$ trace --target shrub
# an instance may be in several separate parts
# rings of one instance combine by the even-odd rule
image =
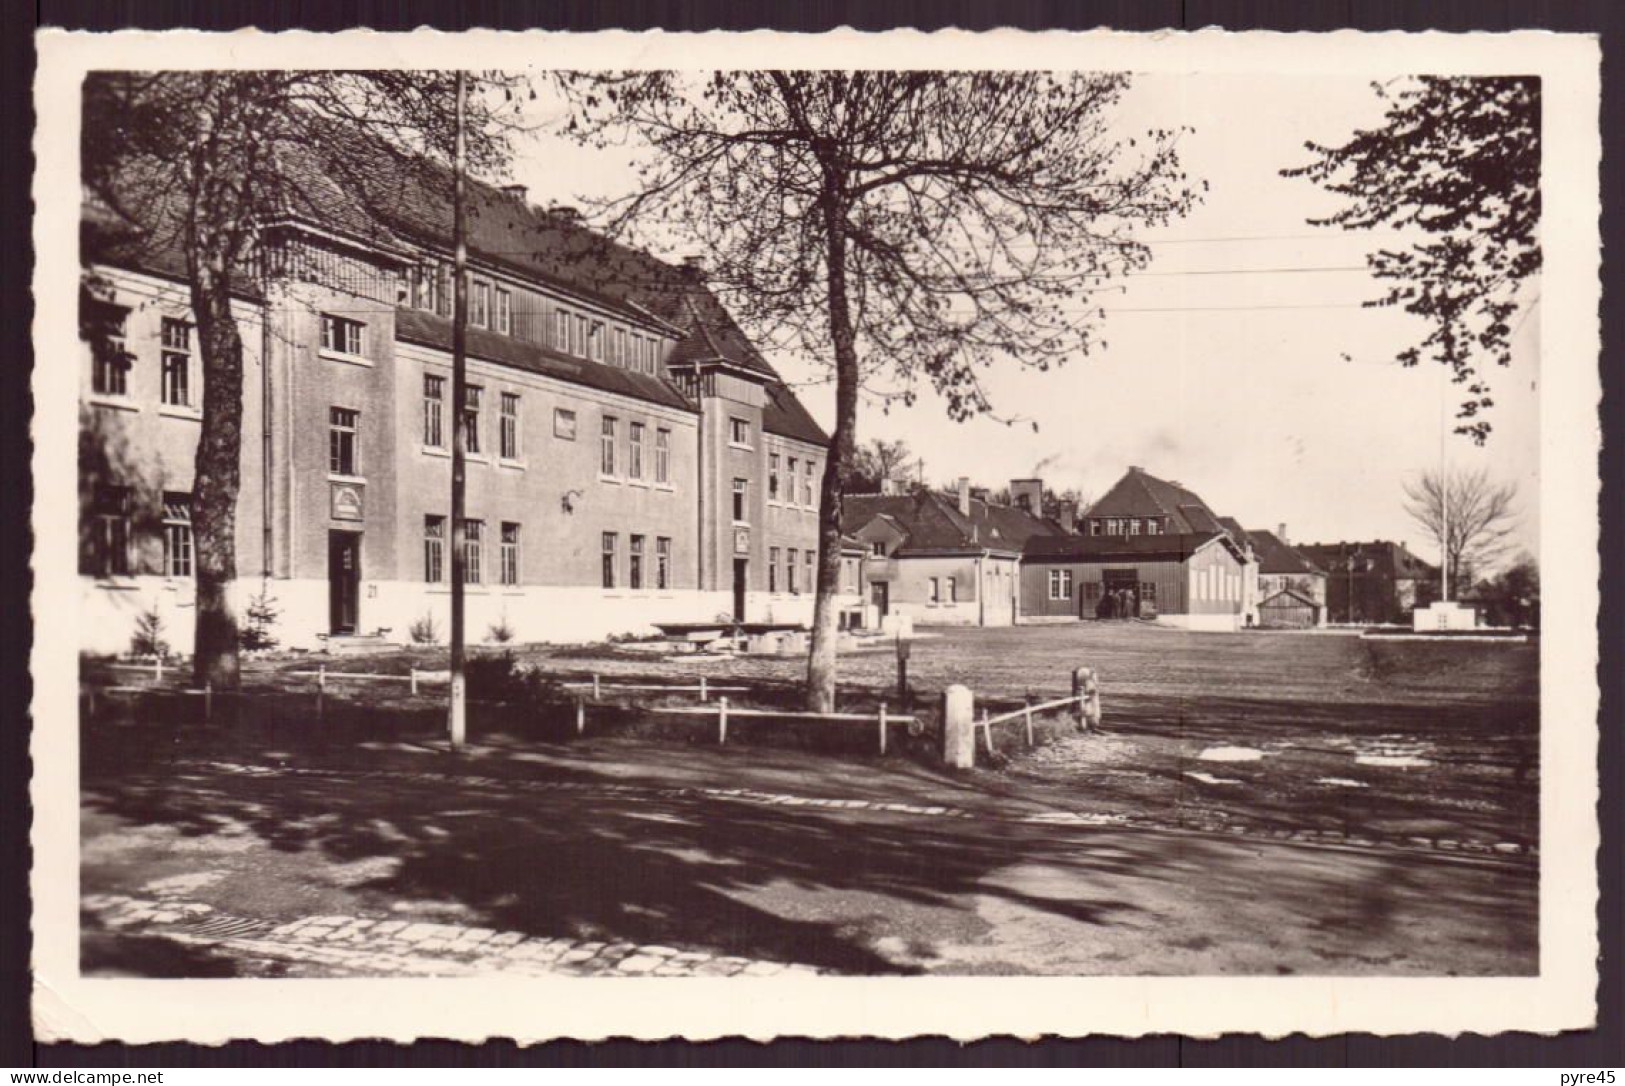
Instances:
[[[246,651],[268,651],[276,648],[279,642],[273,631],[281,612],[274,597],[270,593],[266,583],[259,594],[251,598],[246,609],[244,623],[240,632],[240,647]]]
[[[562,701],[561,692],[556,682],[537,671],[518,662],[511,650],[496,654],[472,656],[465,663],[465,674],[469,698],[514,702],[537,705]]]
[[[155,604],[149,609],[139,614],[136,619],[136,628],[131,641],[131,650],[134,655],[164,657],[169,656],[169,644],[161,637],[164,626],[162,618]]]
[[[427,613],[420,618],[414,621],[409,628],[409,633],[413,643],[421,645],[435,645],[439,643],[439,630],[432,613]]]
[[[493,643],[504,644],[511,642],[514,637],[514,632],[506,616],[504,614],[497,622],[488,627],[487,639]]]

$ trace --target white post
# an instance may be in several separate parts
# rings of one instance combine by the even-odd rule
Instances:
[[[699,698],[702,703],[707,700],[707,680],[703,673],[700,677],[699,690]]]
[[[951,768],[971,768],[974,764],[974,696],[969,688],[961,684],[952,684],[945,689],[943,696],[943,746],[945,763]]]
[[[880,703],[878,720],[879,738],[879,751],[881,755],[885,755],[887,748],[887,707],[885,703]]]
[[[719,713],[718,717],[719,725],[719,746],[726,743],[727,730],[728,698],[725,696],[721,696],[718,703],[719,707]]]
[[[990,756],[994,754],[994,748],[991,737],[991,727],[988,722],[988,711],[984,708],[981,714],[981,730],[984,737],[984,741],[987,751]]]
[[[1033,716],[1029,698],[1028,704],[1024,708],[1024,717],[1026,740],[1027,745],[1030,749],[1034,744]]]
[[[155,654],[155,660],[154,664],[155,670],[155,681],[161,683],[163,678],[163,659],[161,654]]]
[[[592,697],[596,701],[601,699],[600,681],[599,674],[595,673],[592,676]]]
[[[209,722],[212,718],[212,682],[206,682],[204,690],[205,720]]]
[[[415,696],[418,692],[418,672],[414,665],[410,670],[409,674],[410,682],[410,693]]]
[[[576,700],[576,730],[578,735],[584,734],[585,720],[585,704],[584,700],[578,697]]]

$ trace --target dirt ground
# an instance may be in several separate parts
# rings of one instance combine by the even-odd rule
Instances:
[[[596,721],[586,737],[531,730],[476,712],[467,755],[443,753],[435,698],[372,682],[352,695],[339,679],[321,723],[308,711],[311,659],[255,662],[249,685],[303,691],[274,724],[240,728],[153,721],[137,709],[86,725],[83,892],[179,900],[222,916],[285,924],[317,914],[441,923],[612,946],[655,943],[690,953],[800,963],[835,972],[1151,974],[1527,974],[1536,968],[1538,746],[1537,649],[1530,645],[1394,642],[1315,634],[1194,634],[1127,624],[936,632],[915,642],[909,680],[926,708],[948,681],[963,681],[989,702],[1065,693],[1072,666],[1099,668],[1106,700],[1103,732],[1081,737],[1053,720],[1030,752],[1015,729],[999,736],[999,754],[971,773],[946,773],[918,746],[882,757],[861,740],[806,750],[765,732],[717,748],[703,732],[653,733]],[[552,677],[693,678],[753,685],[762,699],[792,698],[800,661],[658,659],[642,648],[520,649],[517,654]],[[271,964],[218,947],[107,929],[87,913],[85,968],[123,975],[338,975],[344,971],[294,956]],[[895,701],[895,660],[886,648],[842,660],[843,702]],[[400,673],[444,664],[427,651],[328,660],[328,668]]]

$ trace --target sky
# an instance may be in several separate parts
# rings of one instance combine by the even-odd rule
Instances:
[[[1404,312],[1361,308],[1382,291],[1365,270],[1364,253],[1394,237],[1311,226],[1305,220],[1337,209],[1338,198],[1278,170],[1307,161],[1306,140],[1335,144],[1382,119],[1382,105],[1367,81],[1358,78],[1219,74],[1137,76],[1113,118],[1127,135],[1152,127],[1191,126],[1180,146],[1184,170],[1209,184],[1204,202],[1183,220],[1143,235],[1153,251],[1152,265],[1106,298],[1105,348],[1043,374],[1003,365],[986,379],[995,410],[1012,425],[989,418],[954,423],[928,387],[913,406],[861,404],[857,439],[903,439],[923,462],[926,480],[942,484],[964,474],[985,487],[1031,476],[1099,498],[1131,464],[1186,485],[1217,511],[1253,528],[1285,527],[1292,542],[1398,539],[1431,561],[1438,549],[1404,512],[1403,485],[1446,460],[1452,468],[1486,468],[1496,480],[1517,482],[1521,515],[1513,548],[1537,552],[1539,444],[1539,283],[1527,283],[1516,315],[1512,366],[1488,374],[1495,402],[1487,446],[1444,432],[1458,398],[1437,364],[1406,370],[1391,359],[1427,332]],[[634,149],[586,150],[547,128],[557,106],[543,99],[531,113],[540,130],[520,142],[511,174],[542,205],[620,194],[631,186]],[[768,356],[826,429],[833,423],[833,389],[824,370],[792,356]],[[671,255],[686,252],[675,231]]]

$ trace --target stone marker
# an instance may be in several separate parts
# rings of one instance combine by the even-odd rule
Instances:
[[[1098,679],[1094,668],[1088,667],[1079,667],[1074,670],[1072,678],[1072,696],[1082,699],[1075,713],[1080,731],[1088,731],[1099,727],[1102,715]]]
[[[945,764],[952,768],[971,768],[974,764],[975,724],[974,719],[974,699],[971,690],[962,684],[952,684],[945,689],[943,697],[943,744]]]

